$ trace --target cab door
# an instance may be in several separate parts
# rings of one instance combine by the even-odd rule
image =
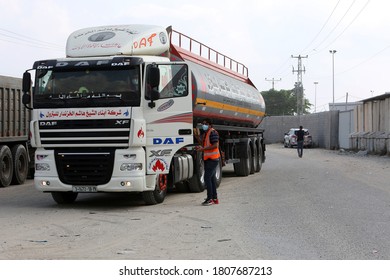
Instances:
[[[193,143],[193,122],[192,101],[191,82],[188,65],[183,63],[148,64],[145,69],[145,83],[144,87],[145,99],[143,103],[146,126],[146,164],[147,174],[168,174],[171,160],[176,151],[185,146]],[[155,80],[153,86],[152,68],[158,69],[159,75],[159,81],[157,87]]]

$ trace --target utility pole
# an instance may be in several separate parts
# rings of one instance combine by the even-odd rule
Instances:
[[[304,110],[304,97],[303,88],[302,77],[302,73],[305,73],[305,70],[304,65],[302,68],[302,58],[308,58],[308,56],[300,56],[302,55],[295,56],[291,55],[292,58],[297,58],[298,60],[298,68],[296,71],[293,66],[293,74],[297,72],[297,81],[295,84],[295,91],[297,98],[297,113],[298,115],[302,115]]]
[[[275,82],[278,82],[282,80],[281,78],[277,79],[271,78],[273,79],[269,79],[265,78],[266,81],[268,81],[272,82],[272,90],[274,90],[274,86]]]
[[[316,109],[317,105],[316,106],[317,102],[317,88],[318,82],[316,82],[318,81],[314,82],[315,88],[315,104],[314,113],[316,113]]]
[[[332,73],[333,79],[332,77],[333,91],[333,102],[332,100],[333,107],[333,111],[335,108],[334,109],[335,105],[335,83],[334,66],[334,54],[338,51],[334,50],[329,50],[329,51],[332,55]]]

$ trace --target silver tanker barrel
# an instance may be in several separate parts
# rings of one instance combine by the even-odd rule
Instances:
[[[190,61],[185,61],[190,65],[192,72],[193,104],[194,108],[193,112],[195,123],[200,122],[202,118],[208,117],[212,119],[214,124],[234,126],[250,127],[255,128],[260,124],[265,114],[265,103],[263,98],[259,91],[253,86],[240,80],[234,78],[212,70]]]

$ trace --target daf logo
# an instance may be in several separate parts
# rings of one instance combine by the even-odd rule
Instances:
[[[57,121],[40,121],[39,124],[41,126],[55,126],[57,125]]]
[[[124,125],[129,123],[129,120],[116,120],[115,126],[116,125]]]

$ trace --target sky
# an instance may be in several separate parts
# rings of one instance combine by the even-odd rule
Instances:
[[[0,75],[20,77],[26,69],[30,69],[35,60],[64,57],[66,41],[69,34],[78,29],[95,26],[125,24],[151,24],[165,27],[169,26],[242,63],[249,69],[249,77],[259,91],[266,91],[272,88],[272,78],[275,90],[291,90],[297,81],[298,56],[302,56],[302,80],[305,96],[312,105],[310,112],[329,111],[329,103],[355,102],[390,92],[390,82],[388,70],[390,66],[390,21],[389,14],[390,2],[386,0],[305,0],[170,0],[113,0],[107,1],[93,0],[0,0]],[[337,50],[333,55],[329,50]]]

